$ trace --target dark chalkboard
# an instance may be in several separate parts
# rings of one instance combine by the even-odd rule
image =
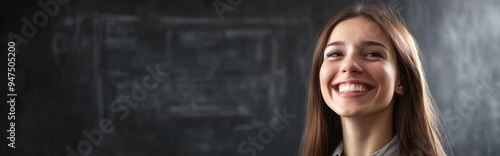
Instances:
[[[260,0],[166,1],[68,0],[41,0],[42,6],[36,1],[1,1],[2,19],[2,44],[7,43],[9,32],[23,36],[23,16],[31,23],[37,12],[47,13],[47,23],[37,27],[38,31],[24,43],[18,43],[16,78],[18,98],[16,109],[16,150],[5,145],[10,141],[4,138],[0,155],[65,155],[69,154],[114,155],[297,155],[304,124],[306,93],[311,57],[321,26],[338,10],[354,3],[347,1],[270,1]],[[500,89],[500,75],[497,64],[500,35],[498,17],[500,4],[494,1],[468,2],[462,1],[383,1],[390,6],[398,8],[410,30],[420,44],[430,88],[442,113],[444,131],[455,155],[496,155],[500,145],[495,136],[500,136],[500,111],[498,93]],[[8,120],[2,119],[1,129],[8,129]],[[50,5],[54,15],[50,16],[43,5]],[[59,11],[54,11],[56,3]]]

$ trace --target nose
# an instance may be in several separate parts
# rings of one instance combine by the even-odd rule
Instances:
[[[359,58],[357,58],[357,56],[352,55],[345,58],[344,59],[342,63],[341,68],[342,73],[359,73],[363,72],[363,68],[360,65]]]

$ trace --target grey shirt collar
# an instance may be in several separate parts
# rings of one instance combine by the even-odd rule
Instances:
[[[397,133],[390,142],[381,149],[377,151],[370,155],[371,156],[393,156],[397,155],[399,148],[400,141]],[[336,148],[332,155],[333,156],[342,156],[343,148],[343,141],[341,141]]]

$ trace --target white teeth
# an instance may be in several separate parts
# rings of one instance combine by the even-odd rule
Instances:
[[[365,85],[359,84],[341,84],[338,86],[339,92],[363,92],[367,90],[367,87]]]

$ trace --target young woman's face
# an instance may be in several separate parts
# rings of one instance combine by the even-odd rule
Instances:
[[[394,48],[390,39],[381,29],[377,24],[364,17],[355,17],[341,22],[335,27],[331,33],[323,54],[324,58],[319,75],[322,96],[329,107],[339,115],[345,117],[352,117],[370,114],[384,110],[390,106],[398,82],[397,77],[397,68]]]

